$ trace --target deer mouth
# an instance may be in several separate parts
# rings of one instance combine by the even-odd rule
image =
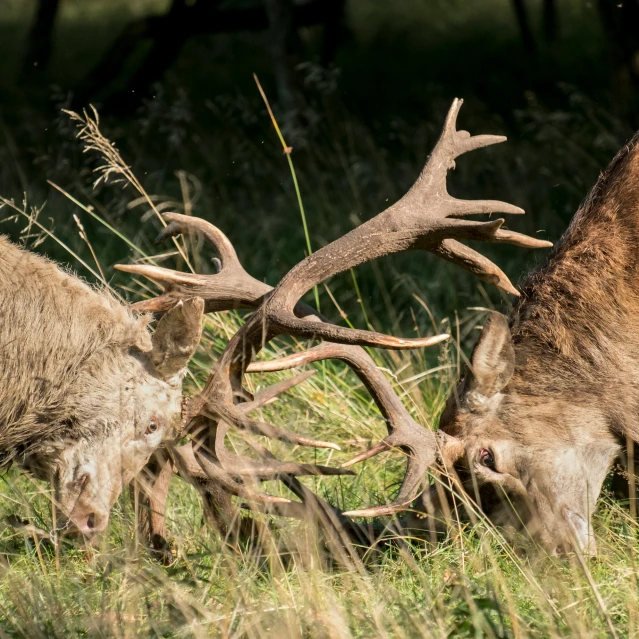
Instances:
[[[561,510],[563,517],[567,523],[570,534],[570,540],[574,549],[583,554],[589,556],[594,556],[596,553],[596,544],[592,528],[588,520],[581,515],[573,511],[564,505]]]
[[[90,512],[81,516],[72,516],[71,519],[72,524],[75,531],[85,536],[90,537],[96,534],[104,531],[107,527],[109,519],[109,513]]]

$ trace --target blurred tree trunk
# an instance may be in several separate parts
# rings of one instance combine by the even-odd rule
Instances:
[[[322,52],[321,59],[324,66],[329,65],[335,58],[338,49],[344,37],[344,28],[345,0],[331,0],[327,5],[326,13],[324,21],[324,30]]]
[[[59,0],[38,0],[35,17],[28,36],[26,52],[24,57],[23,66],[23,72],[25,76],[29,76],[36,72],[44,70],[48,64],[51,56],[54,24],[59,5]]]
[[[636,113],[639,102],[638,97],[639,83],[639,0],[598,0],[598,8],[600,17],[607,39],[612,67],[612,90],[615,110],[635,127],[639,124]]]
[[[558,32],[558,14],[556,0],[544,0],[542,17],[544,37],[547,42],[553,42],[557,40]]]
[[[128,95],[132,103],[139,103],[140,98],[145,97],[155,82],[160,81],[168,69],[176,60],[190,34],[190,12],[195,4],[186,0],[174,0],[168,13],[159,19],[150,19],[149,35],[152,40],[151,49],[142,64],[127,83]],[[217,7],[219,0],[206,0],[213,9]]]
[[[186,0],[173,0],[167,14],[138,20],[128,25],[116,39],[98,65],[78,88],[74,101],[76,107],[84,107],[90,100],[107,96],[109,106],[117,110],[126,111],[132,106],[140,102],[155,81],[159,80],[177,57],[189,35],[189,13],[192,9],[191,3]],[[125,65],[143,40],[151,40],[151,48],[141,65],[129,79],[121,78]],[[113,91],[113,85],[120,80],[124,86]],[[212,0],[209,4],[217,5],[218,0]]]
[[[525,53],[531,58],[535,58],[537,54],[537,47],[530,24],[527,8],[524,0],[512,0],[512,4],[518,25]]]
[[[276,84],[279,101],[283,109],[289,114],[294,113],[297,109],[294,81],[295,65],[295,55],[299,48],[299,42],[293,20],[293,0],[266,0],[266,11],[269,22],[269,36],[274,65]]]
[[[169,67],[174,63],[187,39],[194,34],[270,30],[270,41],[279,100],[285,111],[294,111],[296,102],[295,81],[296,56],[301,47],[297,32],[298,27],[324,24],[326,40],[324,57],[333,56],[338,45],[345,0],[313,0],[295,5],[293,0],[265,0],[253,6],[237,8],[229,7],[219,9],[220,0],[174,0],[167,14],[138,20],[127,26],[109,49],[95,69],[75,91],[74,108],[81,108],[91,101],[105,101],[104,107],[108,110],[128,111],[138,104],[154,83],[161,79]],[[145,41],[151,45],[138,69],[128,78],[124,77],[126,67],[138,47]]]

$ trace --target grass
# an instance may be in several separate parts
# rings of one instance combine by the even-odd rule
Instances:
[[[605,495],[594,520],[600,554],[585,567],[574,558],[558,559],[538,553],[516,554],[488,522],[463,523],[436,547],[411,539],[402,550],[389,550],[361,566],[322,568],[322,556],[312,530],[300,523],[279,519],[270,520],[272,538],[285,552],[258,552],[228,544],[202,525],[201,505],[193,489],[174,479],[167,516],[177,561],[167,569],[154,563],[136,538],[131,501],[124,495],[115,510],[109,532],[92,547],[66,544],[56,554],[50,545],[5,526],[0,535],[0,632],[2,636],[49,637],[86,636],[155,636],[320,637],[446,637],[607,636],[609,620],[620,637],[634,635],[639,613],[636,566],[637,528],[622,505]],[[360,385],[341,366],[318,367],[316,376],[270,407],[265,416],[275,423],[339,442],[344,450],[337,454],[318,450],[316,460],[336,464],[381,435],[383,428]],[[396,484],[399,469],[388,464],[390,456],[365,466],[356,478],[316,480],[314,489],[343,508],[387,499]],[[0,516],[15,514],[46,530],[52,528],[47,488],[14,471],[4,478]],[[235,313],[209,317],[201,350],[191,367],[196,382],[204,378],[211,355],[217,353],[241,321]],[[443,352],[442,360],[449,363],[452,375],[435,374],[422,379],[418,402],[405,395],[406,402],[424,425],[441,407],[447,383],[455,372],[454,358]],[[300,454],[281,445],[273,448],[281,456],[300,458]],[[273,381],[273,375],[250,377],[255,387]],[[396,361],[383,362],[396,371],[404,366]],[[398,375],[400,381],[411,376],[407,368]],[[410,383],[399,386],[410,392]]]
[[[634,636],[639,612],[636,563],[637,527],[621,504],[604,495],[594,519],[599,555],[584,566],[573,556],[563,559],[545,556],[542,551],[515,552],[487,522],[462,523],[435,547],[410,539],[404,547],[373,556],[365,565],[323,568],[322,553],[310,527],[291,520],[271,519],[267,538],[278,544],[280,552],[261,552],[225,543],[216,533],[203,526],[200,500],[191,488],[174,479],[167,518],[177,561],[168,569],[155,564],[136,538],[132,504],[126,495],[118,501],[108,533],[90,548],[71,542],[55,552],[49,544],[6,526],[0,533],[0,636],[38,637],[99,636],[370,637],[447,637],[608,636],[610,622],[619,636]],[[381,435],[384,428],[362,388],[340,365],[319,366],[316,376],[267,409],[265,416],[277,424],[338,442],[343,452],[317,451],[317,462],[336,464]],[[310,480],[317,492],[344,508],[387,499],[396,487],[399,469],[390,456],[365,464],[356,478]],[[14,471],[3,479],[0,516],[15,514],[46,530],[52,528],[47,488]],[[451,375],[436,373],[423,379],[418,390],[403,382],[398,389],[415,415],[426,426],[440,409]],[[219,351],[241,320],[235,313],[213,315],[207,322],[205,337],[192,367],[194,384],[204,378],[211,355]],[[398,374],[400,381],[410,377],[415,362],[382,361]],[[293,451],[279,444],[272,449],[283,458],[313,458],[313,451]],[[272,381],[275,376],[252,376],[255,388]],[[454,358],[443,352],[442,359],[455,372]],[[276,493],[284,490],[273,483],[268,488]],[[410,401],[417,390],[419,401]]]
[[[154,563],[135,532],[132,502],[125,494],[116,506],[109,531],[89,547],[73,541],[54,546],[36,532],[52,528],[49,488],[14,470],[1,479],[0,521],[13,515],[27,520],[34,528],[3,527],[0,531],[0,636],[43,637],[93,636],[230,637],[537,637],[635,636],[639,619],[639,594],[636,565],[637,526],[621,503],[604,494],[594,519],[599,555],[587,563],[574,556],[555,558],[522,543],[515,550],[488,521],[456,522],[437,546],[414,539],[405,539],[401,546],[368,556],[367,561],[328,565],[312,526],[299,522],[256,515],[267,526],[260,549],[231,543],[202,525],[202,509],[195,491],[174,479],[168,507],[168,523],[176,561],[166,568]],[[281,443],[269,444],[278,457],[336,465],[383,435],[384,425],[361,384],[342,365],[329,362],[319,366],[314,377],[262,411],[275,424],[339,443],[343,451],[293,450]],[[426,427],[433,427],[461,361],[457,345],[472,339],[485,311],[465,309],[451,320],[435,316],[420,296],[413,302],[424,317],[413,322],[418,331],[452,324],[453,342],[432,353],[374,353],[415,418]],[[388,453],[362,465],[356,477],[304,479],[316,492],[345,510],[390,499],[403,470],[397,455]],[[88,266],[96,276],[112,273],[101,261],[100,235],[82,226],[73,236],[52,230],[45,211],[6,201],[4,207],[32,247],[45,238],[83,247]],[[134,176],[113,147],[97,145],[97,150],[107,153],[107,174],[133,185],[131,208],[144,204],[148,228],[159,210],[190,207],[194,182],[183,176],[182,201],[153,197]],[[243,321],[241,313],[229,312],[208,316],[201,346],[192,363],[188,391],[193,394],[202,385],[212,360]],[[147,228],[128,238],[124,224],[86,201],[94,196],[82,191],[77,198],[63,190],[81,218],[98,220],[112,241],[134,250],[139,259],[154,253],[147,244],[138,248],[136,238],[149,235]],[[301,346],[282,339],[269,346],[265,357],[278,356]],[[208,257],[196,243],[180,246],[201,269]],[[248,383],[252,391],[289,373],[250,376]],[[143,283],[130,282],[119,291],[130,296],[150,293]],[[161,263],[187,264],[176,247],[168,248]],[[332,290],[333,297],[341,302],[347,282]],[[289,494],[273,481],[265,487],[273,493]],[[98,129],[90,129],[88,145],[94,147]]]

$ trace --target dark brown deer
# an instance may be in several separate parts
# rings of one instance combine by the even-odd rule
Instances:
[[[450,399],[439,426],[452,443],[449,462],[457,465],[470,486],[474,474],[484,508],[497,520],[506,519],[518,527],[524,525],[553,550],[575,540],[582,551],[595,552],[591,519],[604,479],[622,444],[639,439],[639,400],[635,390],[639,367],[639,357],[634,346],[639,336],[639,135],[634,136],[601,176],[546,263],[523,282],[521,297],[508,319],[496,314],[488,321],[473,354],[468,370]]]
[[[440,460],[459,475],[465,488],[493,521],[528,531],[552,552],[575,546],[588,555],[596,551],[591,521],[603,482],[622,446],[639,438],[639,403],[635,390],[639,358],[633,347],[639,336],[639,133],[620,151],[598,181],[543,267],[530,274],[521,286],[521,296],[508,319],[496,312],[488,319],[464,375],[450,397],[440,423]],[[438,509],[440,499],[433,489],[424,501],[427,510]],[[421,519],[405,522],[412,527],[424,527]],[[381,512],[375,508],[356,514],[371,515]]]
[[[141,311],[165,312],[178,300],[195,296],[204,298],[207,311],[238,307],[256,310],[232,339],[213,368],[203,392],[190,402],[184,421],[193,435],[192,443],[173,457],[182,475],[189,477],[192,467],[228,492],[249,502],[266,504],[277,512],[299,511],[299,504],[274,503],[274,498],[257,492],[251,484],[262,479],[279,477],[324,524],[339,532],[342,523],[351,531],[358,529],[347,524],[346,516],[392,514],[408,508],[423,488],[428,469],[438,461],[448,459],[450,450],[461,451],[464,446],[455,438],[437,435],[414,421],[383,374],[361,346],[403,349],[431,346],[447,339],[447,335],[416,339],[397,338],[378,333],[336,326],[299,301],[307,291],[331,276],[378,257],[405,250],[426,250],[450,261],[510,293],[518,294],[504,273],[490,261],[458,240],[473,240],[509,243],[524,247],[545,247],[551,243],[502,229],[504,219],[482,222],[463,219],[471,214],[496,212],[516,214],[524,212],[516,206],[497,201],[464,201],[453,198],[447,192],[446,177],[456,158],[469,151],[506,140],[502,137],[486,135],[474,136],[455,128],[461,101],[456,100],[451,107],[441,136],[417,182],[396,204],[299,263],[272,289],[244,272],[228,239],[209,223],[182,215],[167,214],[168,225],[159,240],[194,229],[204,234],[220,255],[222,267],[218,274],[209,276],[185,274],[150,266],[125,266],[119,268],[151,278],[163,286],[165,294],[137,305]],[[330,442],[322,442],[291,433],[250,417],[251,411],[264,402],[262,397],[251,398],[241,383],[246,372],[283,369],[329,358],[339,358],[352,368],[373,396],[390,431],[381,444],[353,459],[350,464],[391,448],[407,453],[407,472],[398,495],[392,504],[362,512],[341,513],[313,495],[294,476],[340,471],[275,460],[260,444],[251,444],[260,459],[232,455],[225,447],[225,438],[230,428],[304,445],[334,447]],[[323,341],[317,347],[275,362],[251,363],[256,354],[273,338],[281,334]],[[289,386],[300,380],[294,378],[284,383]]]
[[[467,492],[493,521],[528,531],[552,552],[573,546],[590,555],[596,551],[591,521],[603,482],[622,446],[639,438],[639,403],[634,388],[639,369],[639,357],[632,346],[639,338],[639,133],[620,151],[598,181],[543,267],[530,274],[522,284],[520,297],[508,319],[496,312],[488,319],[465,372],[450,398],[440,421],[440,461],[450,469],[454,468]],[[421,504],[432,513],[443,505],[433,488]],[[421,517],[408,519],[404,524],[423,529],[425,521]],[[356,514],[372,516],[384,510],[374,508]]]

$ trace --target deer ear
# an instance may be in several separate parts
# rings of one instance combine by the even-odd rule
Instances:
[[[184,301],[180,301],[161,318],[152,337],[152,359],[156,369],[161,376],[166,379],[171,378],[187,366],[199,343],[202,331],[204,302],[199,296]]]
[[[511,379],[515,366],[515,355],[510,331],[506,317],[500,313],[492,312],[474,349],[471,358],[471,368],[470,389],[486,397],[491,397],[503,389]]]

